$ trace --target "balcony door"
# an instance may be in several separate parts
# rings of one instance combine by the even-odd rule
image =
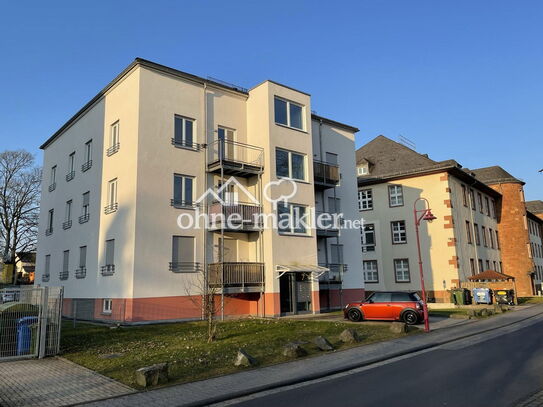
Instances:
[[[219,127],[218,129],[219,151],[219,155],[221,159],[234,161],[236,157],[235,156],[234,142],[235,134],[235,130],[223,127]]]

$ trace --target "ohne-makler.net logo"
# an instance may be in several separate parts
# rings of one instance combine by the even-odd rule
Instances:
[[[256,230],[269,229],[275,229],[281,232],[299,234],[308,234],[309,230],[320,229],[320,230],[359,229],[363,225],[363,221],[359,219],[352,220],[344,218],[342,213],[329,213],[316,211],[314,207],[289,202],[297,194],[297,183],[291,179],[285,178],[270,182],[264,186],[262,193],[264,199],[272,205],[272,212],[264,213],[262,209],[262,204],[253,194],[234,177],[231,177],[217,189],[210,188],[194,202],[194,210],[179,215],[177,219],[178,227],[185,230],[190,229],[214,229],[223,228],[234,231],[252,229]],[[245,197],[241,201],[240,196]]]

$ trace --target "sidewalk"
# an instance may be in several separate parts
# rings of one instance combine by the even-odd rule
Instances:
[[[262,368],[242,371],[238,373],[196,382],[172,386],[91,403],[84,405],[91,406],[120,406],[141,407],[182,406],[194,406],[205,405],[269,389],[302,382],[349,370],[399,356],[429,348],[499,328],[534,317],[543,317],[543,306],[534,306],[472,323],[468,323],[434,331],[428,334],[420,334],[385,342],[372,344],[342,351],[327,353],[320,356]]]

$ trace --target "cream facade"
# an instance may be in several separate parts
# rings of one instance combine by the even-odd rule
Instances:
[[[225,315],[278,315],[313,312],[340,307],[345,300],[365,296],[357,231],[333,229],[280,230],[264,228],[249,215],[289,210],[341,212],[345,218],[357,218],[353,127],[311,114],[311,96],[268,80],[248,91],[197,77],[150,62],[138,59],[44,144],[44,181],[36,269],[36,283],[65,286],[65,313],[91,319],[132,321],[192,319],[201,317],[199,300],[207,283],[217,290]],[[243,228],[234,230],[227,226],[179,228],[179,222],[202,214],[239,213]],[[293,186],[282,179],[295,178],[296,193],[284,209],[265,199],[264,189],[272,182],[275,194],[289,195]],[[234,205],[218,203],[216,197],[234,199]]]

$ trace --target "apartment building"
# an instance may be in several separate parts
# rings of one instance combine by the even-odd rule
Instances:
[[[358,183],[358,207],[364,222],[361,234],[366,291],[393,290],[405,291],[420,290],[420,283],[414,213],[414,206],[417,199],[417,209],[425,209],[425,202],[418,199],[426,199],[437,219],[432,222],[421,222],[420,237],[425,283],[430,301],[445,303],[450,301],[449,289],[457,287],[470,276],[489,270],[502,271],[500,252],[500,241],[496,208],[502,196],[465,170],[454,160],[436,161],[386,137],[379,136],[356,151]]]
[[[311,228],[291,224],[268,229],[256,215],[289,214],[294,218],[315,217],[321,212],[342,213],[344,219],[357,219],[354,138],[357,128],[312,114],[310,94],[267,80],[249,90],[196,76],[138,58],[42,145],[44,152],[44,172],[35,281],[41,285],[65,286],[65,315],[77,314],[81,318],[130,322],[193,319],[201,317],[201,294],[207,289],[216,290],[225,316],[253,315],[272,316],[314,312],[341,307],[344,302],[364,297],[364,286],[358,229],[344,229],[336,222]],[[222,222],[200,226],[188,223],[202,214],[238,215],[239,225]],[[279,202],[268,198],[273,195],[290,198]]]
[[[472,170],[477,178],[502,195],[502,199],[498,208],[499,224],[499,232],[501,236],[502,258],[504,273],[515,277],[518,296],[530,296],[536,293],[537,272],[532,251],[532,244],[534,237],[530,232],[529,213],[526,208],[524,193],[524,182],[497,165],[483,168]]]
[[[530,241],[532,256],[534,260],[535,274],[535,290],[538,295],[543,294],[543,215],[543,201],[538,200],[536,201],[530,201],[526,202],[526,206],[528,217]]]

